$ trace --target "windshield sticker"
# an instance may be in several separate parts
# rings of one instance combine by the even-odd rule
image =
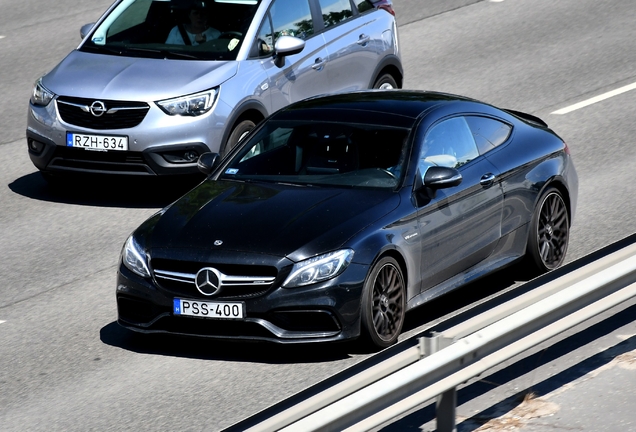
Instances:
[[[228,168],[225,172],[225,174],[233,175],[237,174],[239,170],[236,168]]]

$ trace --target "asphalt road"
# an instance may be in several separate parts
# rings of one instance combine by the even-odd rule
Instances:
[[[178,187],[160,189],[151,184],[107,182],[77,185],[62,193],[49,189],[28,159],[24,135],[28,100],[33,82],[79,43],[79,26],[97,19],[110,0],[57,0],[53,6],[32,0],[2,0],[0,23],[0,265],[0,429],[8,431],[133,430],[219,430],[370,356],[356,347],[283,347],[259,344],[220,344],[163,337],[141,342],[117,326],[114,293],[115,275],[120,249],[128,234],[143,220],[181,193]],[[406,76],[405,87],[453,92],[541,116],[568,142],[580,176],[579,206],[573,225],[569,262],[633,233],[636,226],[635,200],[631,192],[636,178],[633,115],[636,92],[626,92],[560,116],[555,111],[636,82],[635,7],[628,2],[600,2],[593,0],[507,0],[501,1],[437,0],[395,0]],[[406,337],[461,305],[517,283],[510,274],[495,277],[410,313]],[[565,351],[548,374],[598,353],[614,345],[589,343],[572,353]]]

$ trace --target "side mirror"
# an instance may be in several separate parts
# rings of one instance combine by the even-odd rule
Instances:
[[[80,35],[82,40],[87,36],[95,24],[96,23],[90,23],[82,26],[80,30]]]
[[[438,166],[430,166],[425,172],[422,179],[422,183],[427,187],[433,189],[437,189],[453,187],[459,185],[462,181],[462,177],[460,173],[457,169],[453,168]]]
[[[274,49],[275,49],[275,65],[280,68],[284,66],[284,58],[287,56],[294,55],[300,53],[304,49],[305,45],[305,41],[299,38],[290,36],[281,36],[276,42]]]
[[[219,164],[221,159],[220,155],[217,153],[206,152],[201,155],[198,160],[197,165],[200,172],[208,176],[214,171]]]

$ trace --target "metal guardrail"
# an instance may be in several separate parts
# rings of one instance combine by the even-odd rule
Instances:
[[[384,424],[428,401],[437,397],[437,430],[442,432],[455,430],[456,387],[507,360],[595,316],[636,296],[636,237],[632,236],[628,245],[552,280],[511,300],[430,337],[418,339],[418,344],[319,393],[313,395],[245,429],[250,432],[283,431],[287,432],[328,431],[367,431]]]

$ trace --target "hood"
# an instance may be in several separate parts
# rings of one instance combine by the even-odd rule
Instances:
[[[236,74],[238,66],[237,61],[224,61],[174,60],[128,57],[80,52],[76,50],[72,52],[49,73],[43,79],[44,86],[58,95],[100,99],[154,101],[194,93],[212,88],[226,81]]]
[[[400,200],[399,195],[389,190],[369,190],[338,188],[299,187],[275,184],[260,184],[207,180],[169,207],[150,230],[146,243],[149,249],[161,248],[208,249],[258,253],[290,258],[295,261],[339,248],[355,234],[397,207]],[[213,242],[221,240],[223,245],[215,246]]]

